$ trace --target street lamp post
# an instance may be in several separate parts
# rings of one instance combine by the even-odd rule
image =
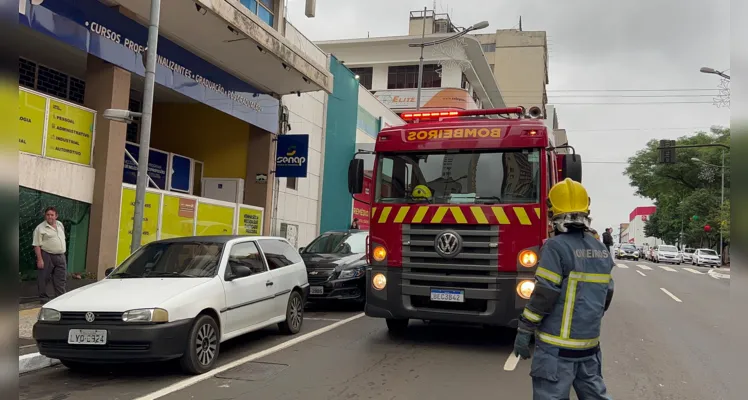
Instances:
[[[144,213],[145,196],[148,183],[148,162],[150,147],[151,125],[157,61],[157,48],[159,32],[159,25],[161,0],[151,0],[151,4],[145,65],[145,77],[142,113],[130,112],[129,110],[109,109],[104,112],[104,117],[110,120],[127,123],[131,123],[136,119],[140,118],[140,138],[139,155],[137,165],[136,192],[133,217],[131,252],[135,252],[140,246],[141,242]]]
[[[723,148],[721,156],[721,189],[720,212],[724,205],[725,178],[725,152]],[[722,222],[720,217],[720,224],[719,228],[720,240],[719,239],[720,247],[720,256],[724,261],[723,250],[723,241]],[[702,164],[713,165],[708,163],[707,163],[700,159],[695,157],[690,160],[697,162],[704,163]]]
[[[699,72],[710,74],[715,74],[720,76],[725,79],[730,80],[730,76],[729,75],[724,73],[724,71],[719,71],[713,68],[709,67],[702,67]]]
[[[426,20],[426,14],[428,10],[424,6],[423,14],[422,43],[413,44],[409,44],[409,47],[420,47],[419,68],[417,88],[416,110],[420,110],[421,104],[421,93],[423,76],[424,62],[424,48],[427,47],[443,43],[463,36],[472,31],[483,29],[489,26],[489,24],[486,20],[475,24],[449,37],[429,42],[425,42]]]

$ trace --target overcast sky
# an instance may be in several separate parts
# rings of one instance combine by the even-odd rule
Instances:
[[[712,96],[721,81],[717,76],[699,73],[699,68],[706,65],[720,70],[729,68],[730,0],[637,0],[606,2],[587,0],[548,1],[544,0],[507,1],[503,0],[436,0],[437,11],[449,11],[452,21],[459,26],[467,26],[486,19],[491,25],[481,33],[516,28],[521,14],[524,30],[546,31],[549,39],[549,104],[557,105],[560,128],[566,128],[570,144],[589,162],[606,162],[585,164],[583,179],[592,199],[593,226],[600,231],[609,226],[617,233],[619,223],[628,222],[628,215],[635,207],[652,204],[652,200],[636,197],[624,173],[626,159],[652,139],[678,138],[699,128],[706,130],[713,125],[729,126],[730,110],[712,105]],[[288,0],[288,19],[311,40],[323,40],[383,36],[407,35],[409,11],[433,7],[433,1],[411,0],[317,0],[316,18],[310,19],[304,16],[304,0]],[[647,105],[567,105],[592,102],[660,103]],[[661,104],[664,102],[701,102],[705,104]],[[684,89],[715,89],[711,91],[684,91]],[[594,90],[598,92],[568,92],[568,90]],[[649,91],[635,92],[620,92],[633,89]]]

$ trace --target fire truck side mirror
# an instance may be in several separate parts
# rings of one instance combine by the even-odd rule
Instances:
[[[582,183],[582,162],[581,155],[577,154],[565,154],[563,157],[563,172],[564,178],[569,178],[573,180]]]
[[[355,158],[350,161],[348,171],[348,189],[351,194],[358,194],[362,193],[363,189],[364,173],[364,160]]]

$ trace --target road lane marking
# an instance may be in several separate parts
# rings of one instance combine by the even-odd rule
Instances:
[[[667,266],[659,265],[660,268],[666,271],[671,272],[677,272],[674,268]]]
[[[725,274],[717,272],[714,270],[709,270],[708,273],[708,275],[715,279],[730,279],[730,274]]]
[[[703,274],[705,273],[697,270],[691,269],[693,268],[684,267],[682,269],[695,274]]]
[[[316,318],[304,317],[304,320],[319,321],[329,321],[334,322],[341,321],[341,319],[325,318]]]
[[[646,276],[647,275],[642,272],[638,270],[635,271],[641,275],[641,276],[645,276],[646,278]]]
[[[669,296],[674,300],[677,302],[681,303],[683,301],[677,297],[670,292],[666,289],[664,288],[660,288],[661,292],[662,291]]]
[[[618,269],[619,268],[626,269],[630,268],[627,265],[623,264],[617,264]]]
[[[644,270],[652,270],[652,268],[648,266],[640,264],[637,264],[637,268],[638,267]]]
[[[262,358],[300,343],[335,329],[343,325],[356,320],[364,316],[364,312],[351,317],[287,341],[275,346],[256,353],[251,354],[242,358],[226,364],[203,374],[188,378],[154,392],[134,400],[154,400],[186,388],[211,378],[218,374],[236,367],[243,364]]]

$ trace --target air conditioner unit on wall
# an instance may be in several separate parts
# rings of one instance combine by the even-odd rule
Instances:
[[[202,178],[202,191],[201,196],[212,199],[235,203],[243,203],[244,199],[244,180],[237,178]]]

